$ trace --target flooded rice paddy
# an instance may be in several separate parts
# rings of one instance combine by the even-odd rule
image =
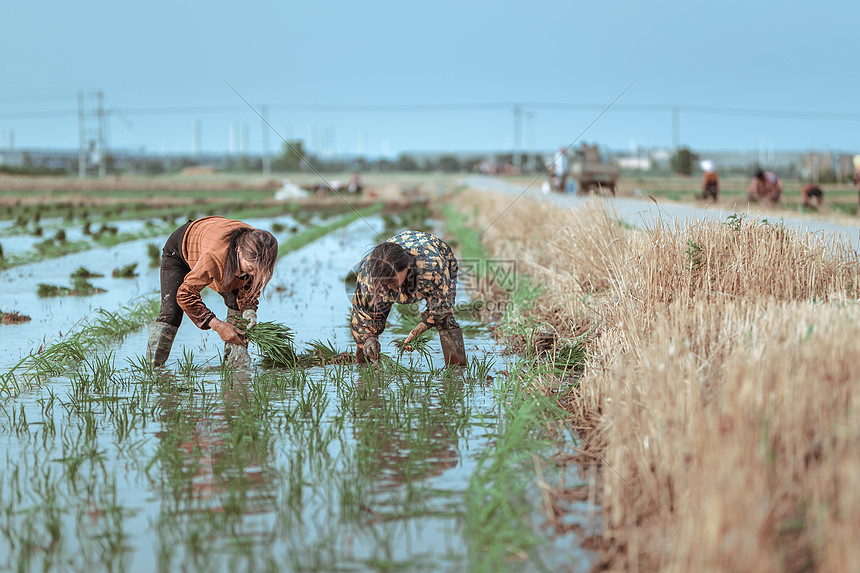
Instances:
[[[392,360],[381,366],[332,365],[303,369],[232,370],[221,365],[223,345],[217,335],[184,321],[165,369],[152,371],[142,360],[149,322],[153,317],[159,269],[148,266],[147,243],[163,244],[166,235],[16,267],[0,273],[4,293],[0,310],[21,312],[33,318],[25,324],[1,326],[0,368],[4,384],[0,407],[0,440],[6,457],[0,483],[0,570],[125,571],[338,571],[589,570],[595,556],[579,547],[583,535],[595,533],[594,506],[578,500],[548,499],[550,487],[566,491],[584,483],[575,466],[547,463],[572,452],[576,439],[553,421],[552,404],[528,400],[523,380],[515,376],[520,358],[504,354],[481,324],[459,315],[472,363],[458,373],[442,368],[438,336],[431,339],[432,358],[396,353],[392,344],[416,324],[395,309],[380,343]],[[348,329],[350,290],[342,278],[373,244],[384,227],[379,217],[355,222],[281,258],[259,309],[259,320],[285,323],[295,331],[297,348],[322,340],[341,350],[354,349]],[[107,292],[87,297],[38,298],[36,283],[70,284],[69,274],[81,266],[105,276],[90,281]],[[137,261],[137,278],[111,278],[112,269]],[[204,300],[220,316],[225,312],[219,296],[207,290]],[[278,219],[247,220],[256,227],[267,228]],[[49,351],[43,364],[32,357],[39,348]],[[21,361],[41,371],[24,376]]]

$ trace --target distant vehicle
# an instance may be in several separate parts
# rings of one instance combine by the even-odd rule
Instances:
[[[615,161],[603,161],[597,145],[590,146],[583,143],[581,149],[577,150],[575,158],[570,162],[570,177],[576,184],[576,193],[581,194],[595,193],[616,195],[617,189],[617,184],[620,174],[620,168]]]

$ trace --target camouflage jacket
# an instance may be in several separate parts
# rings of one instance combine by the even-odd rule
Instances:
[[[370,337],[378,337],[385,329],[387,318],[394,303],[412,304],[422,300],[426,302],[426,308],[421,314],[421,322],[444,330],[458,327],[453,317],[458,267],[457,261],[450,247],[443,241],[432,234],[415,231],[404,231],[386,240],[403,246],[413,258],[413,263],[401,288],[397,291],[386,288],[379,289],[374,300],[374,293],[368,273],[369,255],[360,262],[356,276],[356,289],[353,297],[350,321],[351,334],[357,343],[362,344]]]

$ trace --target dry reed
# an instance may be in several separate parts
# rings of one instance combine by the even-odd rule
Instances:
[[[855,532],[860,531],[860,395],[852,362],[860,335],[860,309],[855,303],[860,274],[856,253],[832,237],[803,233],[748,217],[671,226],[661,223],[644,231],[624,229],[598,201],[576,210],[565,210],[522,199],[484,233],[484,244],[492,257],[517,257],[519,266],[543,289],[537,304],[527,312],[569,338],[585,332],[589,358],[578,389],[563,401],[604,461],[602,470],[603,540],[611,548],[608,568],[648,571],[735,570],[764,571],[857,570],[860,554]],[[512,199],[469,191],[455,198],[459,209],[466,212],[481,206],[473,224],[483,230]]]

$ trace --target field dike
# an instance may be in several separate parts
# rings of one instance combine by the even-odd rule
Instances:
[[[757,571],[856,570],[860,555],[855,533],[860,530],[860,394],[854,362],[860,330],[860,309],[856,302],[860,271],[857,254],[832,237],[799,233],[769,221],[733,216],[721,222],[699,222],[637,230],[624,227],[599,201],[577,210],[561,210],[548,204],[468,190],[453,194],[448,202],[468,219],[464,224],[477,231],[489,258],[517,260],[517,270],[540,288],[530,304],[516,309],[522,319],[541,325],[557,339],[581,342],[586,354],[583,370],[559,403],[567,410],[570,424],[584,439],[580,460],[599,469],[603,533],[590,541],[604,550],[598,569],[646,571],[748,570]],[[531,343],[527,334],[496,329],[515,346]]]

